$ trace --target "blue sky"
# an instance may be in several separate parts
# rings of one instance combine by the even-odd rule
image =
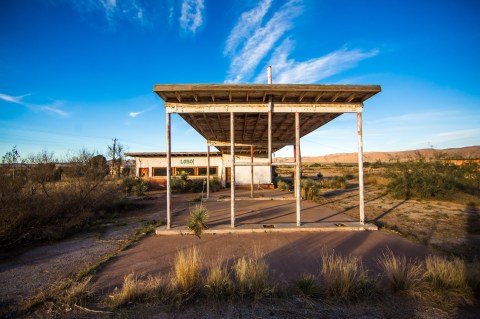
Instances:
[[[0,156],[16,145],[21,156],[46,149],[62,156],[84,148],[106,154],[107,146],[115,136],[130,151],[165,151],[165,115],[162,100],[152,92],[154,84],[181,83],[266,83],[266,66],[273,65],[273,83],[366,84],[379,84],[383,91],[366,102],[364,112],[364,151],[393,151],[433,147],[440,148],[480,145],[480,18],[480,2],[463,0],[426,1],[271,0],[251,1],[177,0],[150,1],[134,0],[38,0],[0,1]],[[354,114],[345,114],[302,139],[302,156],[309,156],[356,151],[356,120]],[[179,117],[173,115],[173,151],[206,151],[205,141]],[[277,156],[290,155],[291,149],[278,151]]]

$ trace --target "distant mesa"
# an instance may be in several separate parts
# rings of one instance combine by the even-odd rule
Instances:
[[[392,152],[364,152],[364,162],[368,162],[372,163],[377,161],[386,162],[399,160],[403,161],[415,158],[417,154],[420,154],[427,159],[431,158],[435,158],[438,154],[442,154],[442,158],[446,158],[454,160],[461,159],[475,159],[480,160],[480,146],[470,146],[468,147],[441,149],[423,149]],[[302,156],[302,163],[358,163],[357,152],[354,153],[342,153],[311,157],[306,157]],[[292,158],[282,157],[278,157],[274,159],[277,162],[291,162]]]

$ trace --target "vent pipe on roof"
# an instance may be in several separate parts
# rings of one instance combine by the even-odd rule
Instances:
[[[270,66],[267,67],[268,79],[268,84],[272,84],[272,67]]]

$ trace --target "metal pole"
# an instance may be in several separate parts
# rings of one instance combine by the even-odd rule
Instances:
[[[207,145],[207,188],[206,198],[209,199],[210,187],[210,152],[210,145]]]
[[[171,122],[171,114],[167,112],[166,115],[166,135],[167,169],[167,178],[166,182],[167,196],[167,229],[171,229]]]
[[[272,98],[273,97],[269,96],[268,105],[269,109],[268,110],[268,161],[270,165],[272,162],[272,115],[273,103]],[[272,84],[272,68],[273,67],[269,66],[267,68],[268,84]]]
[[[235,226],[235,143],[234,120],[234,114],[232,111],[230,114],[230,137],[231,159],[231,227],[234,228]]]
[[[297,226],[301,226],[301,175],[300,171],[301,165],[300,142],[300,120],[299,113],[295,111],[295,147],[296,153],[295,151],[296,167],[296,174],[295,178],[296,184],[295,190],[296,194],[296,218]]]
[[[255,166],[251,165],[251,192],[250,197],[252,198],[254,197],[253,193],[254,183],[254,167]],[[252,164],[253,162],[253,145],[250,145],[251,161]]]
[[[363,160],[363,146],[362,135],[363,137],[362,128],[362,111],[357,112],[357,118],[358,152],[358,158],[359,180],[359,196],[360,224],[364,224],[365,218],[365,214],[364,191],[364,183]]]

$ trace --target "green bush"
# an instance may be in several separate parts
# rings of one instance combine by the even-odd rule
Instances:
[[[122,180],[121,189],[127,194],[134,194],[138,196],[144,195],[144,194],[148,189],[148,183],[145,182],[142,178],[136,177],[127,177]]]
[[[431,161],[427,161],[418,155],[416,159],[405,162],[397,162],[387,167],[386,176],[389,180],[387,187],[388,193],[395,198],[410,199],[450,199],[454,198],[459,194],[463,193],[475,196],[480,196],[480,168],[478,164],[474,163],[468,163],[461,165],[456,165],[445,160],[437,159]]]
[[[308,178],[306,179],[302,179],[301,182],[301,195],[303,199],[309,200],[313,200],[317,198],[320,194],[321,182],[318,182]]]

